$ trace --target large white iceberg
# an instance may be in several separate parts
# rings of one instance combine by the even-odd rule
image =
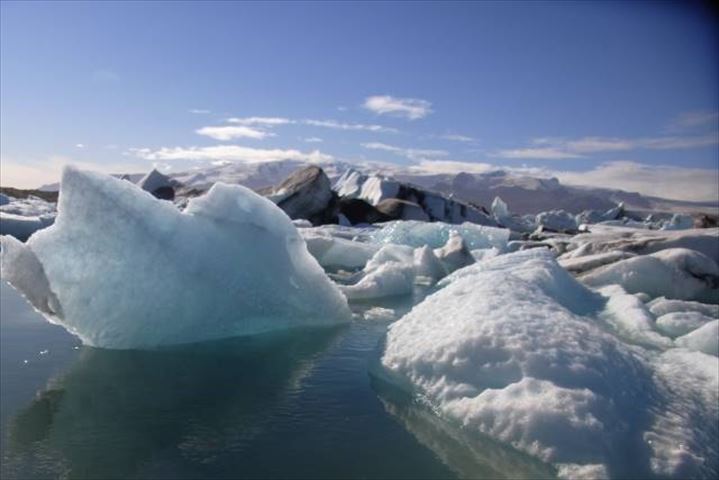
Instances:
[[[498,256],[454,272],[439,284],[445,287],[430,296],[390,327],[381,361],[384,378],[422,397],[438,415],[467,432],[490,437],[553,465],[560,476],[599,476],[644,478],[658,476],[714,478],[719,474],[719,360],[712,356],[675,347],[673,341],[653,329],[653,317],[642,303],[616,286],[594,293],[573,279],[547,251],[537,250]],[[692,349],[707,351],[706,340],[711,332],[695,332],[699,338],[676,342]],[[681,362],[678,371],[671,362]]]
[[[54,322],[61,324],[89,345],[112,348],[146,348],[252,334],[303,325],[330,325],[349,320],[351,315],[344,296],[323,272],[286,214],[268,200],[243,187],[217,184],[204,196],[191,200],[183,213],[170,203],[158,200],[134,185],[108,176],[67,168],[63,174],[56,224],[33,235],[25,246],[2,236],[2,277],[22,291],[38,310]],[[28,271],[34,272],[34,278],[27,279]]]

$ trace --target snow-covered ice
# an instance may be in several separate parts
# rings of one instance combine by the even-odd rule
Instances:
[[[673,312],[664,314],[656,319],[656,327],[661,331],[672,338],[682,336],[712,321],[714,319],[698,312],[686,311],[682,312]]]
[[[1,259],[3,278],[25,293],[29,300],[52,321],[59,323],[90,345],[111,348],[145,348],[251,334],[306,325],[331,325],[349,320],[351,315],[344,297],[308,252],[304,241],[286,214],[268,200],[243,187],[217,184],[204,196],[191,200],[183,213],[170,203],[158,200],[134,185],[108,176],[67,168],[63,174],[58,216],[54,225],[34,234],[24,246],[2,237],[3,251]],[[28,271],[35,272],[35,282],[26,282],[22,277]],[[58,307],[47,297],[51,293],[56,297]],[[33,285],[43,285],[43,277],[50,289]]]
[[[710,355],[719,356],[719,320],[713,320],[690,332],[676,339],[675,343],[679,346],[692,350],[698,351]]]
[[[631,293],[643,292],[653,297],[664,297],[683,300],[695,300],[713,303],[719,303],[719,267],[714,260],[699,252],[683,248],[671,248],[654,253],[621,260],[580,275],[581,281],[590,286],[598,286],[618,284]]]
[[[680,337],[675,343],[654,326],[654,316],[639,299],[615,285],[594,293],[571,277],[546,250],[538,249],[497,256],[459,270],[440,282],[441,288],[390,327],[381,360],[383,377],[399,386],[421,395],[441,417],[469,432],[486,435],[554,465],[560,475],[571,478],[578,476],[640,477],[667,476],[713,478],[719,473],[719,389],[719,360],[713,356],[684,349],[710,351],[709,339],[717,340],[716,321],[694,330],[694,338]]]

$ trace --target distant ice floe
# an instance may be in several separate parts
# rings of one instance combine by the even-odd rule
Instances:
[[[55,204],[33,196],[22,199],[10,197],[4,194],[0,194],[0,235],[10,235],[22,241],[27,240],[34,232],[47,227],[53,223],[56,213],[56,209]]]
[[[332,325],[350,320],[351,315],[344,297],[308,252],[305,243],[286,214],[269,201],[244,187],[216,184],[206,195],[191,200],[183,213],[171,203],[158,200],[131,183],[103,175],[67,168],[63,174],[58,216],[54,225],[34,234],[25,245],[3,236],[1,262],[3,278],[20,290],[49,320],[60,324],[90,345],[111,348],[146,348],[252,334],[301,326]]]
[[[456,271],[440,282],[439,289],[389,328],[379,376],[424,398],[438,415],[468,434],[486,436],[553,465],[558,476],[570,478],[678,477],[715,478],[719,473],[719,361],[716,356],[719,343],[719,320],[694,318],[699,327],[673,340],[674,334],[692,329],[688,324],[670,333],[657,322],[650,308],[666,313],[683,305],[658,299],[647,305],[617,285],[595,292],[585,287],[560,266],[548,250],[536,249],[492,257]],[[658,261],[669,260],[672,266],[693,264],[684,252],[670,251],[664,255],[647,257]],[[697,302],[682,302],[689,308],[708,310],[714,306],[697,307]]]

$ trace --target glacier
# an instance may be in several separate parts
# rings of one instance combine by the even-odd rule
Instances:
[[[59,323],[90,346],[121,349],[146,348],[203,341],[303,326],[328,326],[346,322],[352,317],[345,298],[306,249],[306,244],[286,214],[271,202],[244,187],[215,184],[206,195],[192,199],[182,213],[171,203],[159,200],[133,184],[107,176],[67,167],[63,173],[56,223],[35,233],[24,245],[8,237],[0,237],[2,248],[0,260],[3,278],[15,287],[51,322]]]

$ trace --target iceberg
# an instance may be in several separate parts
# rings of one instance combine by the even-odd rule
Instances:
[[[60,324],[88,345],[116,349],[149,348],[254,334],[299,326],[327,326],[348,321],[352,317],[345,298],[308,252],[306,244],[286,214],[268,200],[243,187],[215,184],[205,196],[191,199],[183,213],[132,184],[111,177],[70,168],[64,169],[56,223],[36,233],[23,245],[2,236],[0,263],[4,279],[22,292],[33,305],[51,321]],[[25,278],[32,271],[34,279]]]
[[[468,434],[493,439],[552,465],[561,477],[590,475],[643,478],[668,476],[714,478],[719,474],[719,430],[715,422],[719,411],[719,365],[716,357],[679,348],[670,339],[653,330],[653,317],[639,299],[617,287],[606,288],[600,293],[591,291],[569,275],[546,250],[529,250],[490,258],[454,272],[440,283],[441,288],[389,327],[377,376],[423,400],[440,417]],[[694,332],[698,338],[677,341],[677,345],[707,351],[706,339],[717,337],[713,321]],[[677,374],[672,362],[680,362],[685,375]]]
[[[54,220],[54,216],[49,215],[33,216],[26,216],[7,213],[0,211],[0,235],[9,235],[14,237],[21,241],[25,241],[35,232],[45,228],[52,224]]]
[[[440,222],[431,222],[409,221],[393,221],[382,224],[382,228],[369,234],[371,242],[385,244],[391,243],[419,247],[426,245],[434,249],[445,246],[450,237],[450,232],[455,232],[461,235],[467,247],[471,250],[489,248],[497,248],[504,252],[509,239],[510,231],[506,229],[474,224],[466,222],[460,225],[456,225]]]
[[[628,293],[645,293],[652,297],[664,297],[682,300],[694,300],[712,303],[719,303],[719,267],[715,261],[700,252],[683,248],[671,248],[648,255],[632,257],[603,266],[579,276],[582,282],[590,286],[599,286],[615,284],[621,285]]]

